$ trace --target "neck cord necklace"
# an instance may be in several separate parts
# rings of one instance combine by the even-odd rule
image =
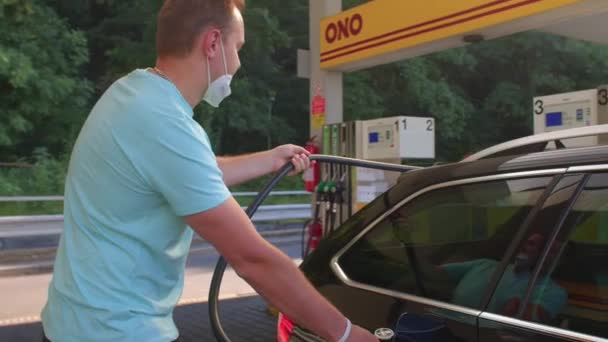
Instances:
[[[173,83],[167,75],[158,68],[156,67],[151,68],[161,77],[167,80],[172,83]]]

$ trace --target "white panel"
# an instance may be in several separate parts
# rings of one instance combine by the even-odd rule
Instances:
[[[604,85],[599,87],[598,88],[598,124],[608,124],[608,85]],[[608,145],[608,135],[601,135],[597,138],[599,139],[599,144]]]
[[[310,56],[310,50],[298,49],[297,52],[297,77],[302,78],[309,79],[311,74],[310,65],[311,65]]]
[[[398,118],[399,124],[400,148],[400,157],[404,159],[435,159],[435,121],[433,118],[425,117],[413,117],[403,116]]]

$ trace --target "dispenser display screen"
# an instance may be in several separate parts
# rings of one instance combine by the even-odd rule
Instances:
[[[561,112],[552,112],[546,114],[546,127],[551,127],[562,126],[563,124],[563,113]]]
[[[369,134],[369,143],[378,143],[379,141],[379,133],[377,132],[372,132],[370,133]]]

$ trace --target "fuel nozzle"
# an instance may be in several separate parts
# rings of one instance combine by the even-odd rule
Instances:
[[[332,179],[327,182],[325,189],[327,198],[326,207],[326,226],[329,232],[333,231],[334,226],[335,222],[336,211],[336,207],[335,203],[336,199],[336,183],[335,179]]]
[[[336,183],[334,179],[330,179],[332,180],[327,181],[324,188],[327,204],[327,210],[330,211],[335,200],[336,187]]]
[[[346,173],[344,173],[340,179],[336,183],[336,203],[339,204],[343,204],[344,202],[344,192],[346,189],[345,178],[346,180]]]
[[[315,191],[317,198],[316,200],[317,204],[321,204],[322,202],[326,201],[327,198],[325,189],[326,187],[327,181],[320,181],[318,185],[316,186]]]

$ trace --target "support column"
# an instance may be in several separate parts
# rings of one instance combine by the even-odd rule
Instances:
[[[326,100],[326,123],[337,123],[343,121],[343,95],[342,72],[324,71],[320,69],[320,22],[321,18],[337,14],[342,11],[342,0],[309,0],[310,72],[310,90],[309,107],[319,88],[320,90],[319,95],[323,96]],[[309,114],[310,120],[310,136],[316,135],[321,143],[322,133],[320,127],[314,127],[311,110]]]

